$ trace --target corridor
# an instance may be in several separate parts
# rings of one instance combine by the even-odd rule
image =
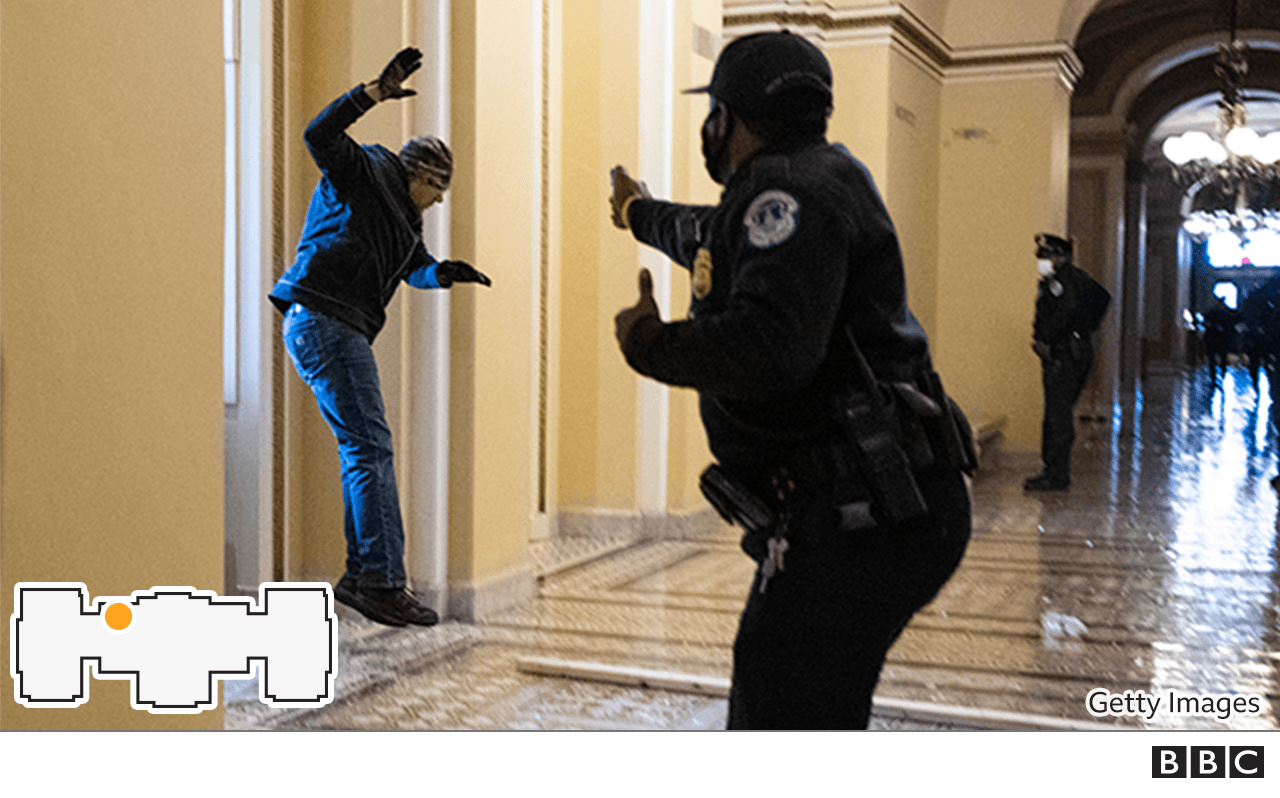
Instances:
[[[1020,483],[1037,469],[1036,457],[994,451],[975,482],[974,537],[957,575],[932,604],[919,613],[890,653],[878,693],[872,729],[1046,728],[1280,729],[1280,523],[1271,479],[1277,474],[1277,435],[1267,421],[1272,402],[1265,376],[1256,394],[1245,369],[1235,367],[1216,391],[1204,373],[1148,379],[1139,395],[1108,418],[1078,422],[1072,490],[1064,494],[1024,494]],[[227,729],[723,729],[732,639],[752,571],[731,527],[676,539],[629,541],[564,540],[535,552],[543,574],[536,602],[478,625],[451,623],[428,629],[393,629],[371,624],[340,607],[341,641],[337,699],[321,710],[273,710],[258,702],[256,680],[224,683]],[[1091,716],[1085,699],[1095,689],[1191,699],[1179,714],[1168,709],[1119,717]],[[582,679],[545,675],[547,661],[572,661],[614,677]],[[1260,696],[1258,713],[1216,709],[1210,696]],[[685,680],[685,690],[636,686],[658,681],[654,673]]]

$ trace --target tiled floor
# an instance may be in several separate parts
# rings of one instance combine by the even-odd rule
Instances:
[[[1067,494],[1025,494],[1020,481],[1035,470],[1035,459],[1005,454],[975,482],[975,535],[960,570],[936,600],[917,616],[891,652],[881,682],[873,728],[931,729],[1106,724],[1138,728],[1275,729],[1280,727],[1280,563],[1276,494],[1268,483],[1277,471],[1277,438],[1266,422],[1270,401],[1265,380],[1258,398],[1242,370],[1231,371],[1216,392],[1204,375],[1148,380],[1141,395],[1106,421],[1078,425],[1073,487]],[[448,623],[429,629],[388,629],[341,610],[338,698],[322,710],[273,710],[258,702],[256,681],[225,682],[227,728],[334,729],[722,729],[726,705],[722,697],[535,675],[518,670],[518,659],[534,656],[679,672],[722,684],[729,672],[733,634],[751,575],[751,562],[737,550],[735,531],[725,526],[699,537],[639,542],[573,540],[535,551],[543,577],[537,601],[480,625]],[[1084,700],[1097,687],[1187,697],[1251,694],[1263,696],[1260,715],[1155,713],[1150,717],[1094,718]]]

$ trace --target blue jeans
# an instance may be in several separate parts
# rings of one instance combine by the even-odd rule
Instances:
[[[340,458],[344,505],[344,531],[347,551],[346,570],[361,588],[403,587],[406,582],[403,560],[404,535],[394,472],[391,432],[387,423],[373,351],[367,339],[353,329],[325,315],[294,302],[285,315],[282,327],[283,343],[300,377],[312,390],[321,413],[336,436]]]

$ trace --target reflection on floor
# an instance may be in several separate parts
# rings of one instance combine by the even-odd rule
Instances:
[[[1021,714],[1032,727],[1039,718],[1143,728],[1216,729],[1280,729],[1280,547],[1276,494],[1268,483],[1277,473],[1277,438],[1267,421],[1271,402],[1265,377],[1256,396],[1244,370],[1233,369],[1215,391],[1204,374],[1148,380],[1141,394],[1104,421],[1079,422],[1071,491],[1064,494],[1024,494],[1020,481],[1036,470],[1035,458],[1005,454],[975,482],[975,535],[959,572],[938,598],[915,618],[890,655],[877,696],[882,702],[872,728],[939,729],[1003,726],[999,721],[975,721],[975,710]],[[520,657],[537,656],[673,671],[722,680],[729,674],[733,635],[752,569],[727,526],[698,538],[625,542],[575,540],[537,553],[544,576],[537,602],[480,625],[449,623],[430,629],[388,629],[341,611],[341,645],[337,700],[321,710],[273,710],[257,701],[257,681],[225,682],[227,728],[331,729],[722,729],[726,702],[718,697],[532,675],[515,668]],[[1162,699],[1162,708],[1145,716],[1093,717],[1085,703],[1092,689],[1146,692]],[[1257,714],[1220,710],[1222,695],[1262,696]],[[895,700],[929,703],[938,711],[915,715],[885,708]],[[1169,694],[1184,700],[1181,715],[1168,709]]]

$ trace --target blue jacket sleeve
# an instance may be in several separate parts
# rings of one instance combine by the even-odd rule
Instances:
[[[366,181],[371,178],[372,168],[368,161],[368,156],[358,144],[345,133],[346,129],[377,104],[368,96],[361,83],[331,103],[318,114],[308,126],[304,134],[304,139],[315,163],[335,187],[341,190],[363,176]]]
[[[406,283],[415,288],[422,289],[432,289],[449,287],[442,284],[437,273],[439,263],[423,247],[420,254],[425,257],[425,263],[410,271],[403,278]]]

